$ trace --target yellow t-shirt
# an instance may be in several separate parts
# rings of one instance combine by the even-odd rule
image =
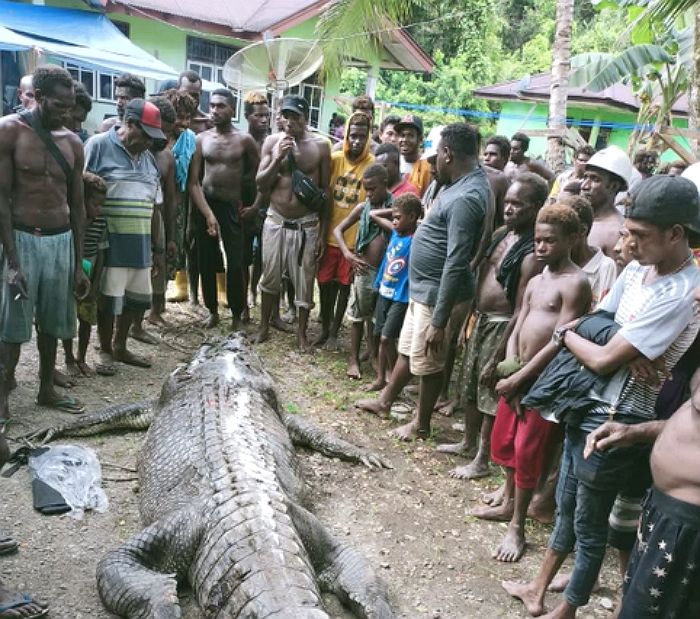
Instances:
[[[414,164],[407,176],[408,181],[418,189],[421,197],[422,197],[431,181],[431,176],[430,165],[427,160],[422,159],[418,159]]]
[[[362,183],[362,177],[365,169],[374,162],[374,157],[367,152],[356,161],[352,162],[347,159],[343,151],[332,152],[330,175],[330,189],[333,201],[326,241],[328,245],[338,247],[333,231],[345,217],[347,217],[354,207],[365,200],[365,192]],[[354,249],[357,227],[357,223],[344,231],[344,242],[350,250]]]

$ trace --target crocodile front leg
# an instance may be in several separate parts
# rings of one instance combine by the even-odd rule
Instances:
[[[294,444],[309,448],[330,457],[336,457],[346,461],[361,463],[370,468],[394,468],[391,464],[375,454],[352,444],[328,432],[308,421],[296,415],[284,414],[282,419]]]
[[[181,615],[177,592],[177,579],[185,576],[192,562],[202,534],[203,509],[191,507],[172,513],[157,521],[130,539],[117,549],[110,552],[99,562],[97,569],[97,585],[100,596],[106,608],[118,615],[134,619],[178,619]]]
[[[132,403],[113,405],[92,413],[85,414],[75,421],[64,425],[45,428],[18,438],[33,442],[37,441],[42,445],[56,438],[67,436],[85,436],[98,434],[104,432],[118,430],[144,430],[149,427],[155,412],[155,402],[149,400]]]
[[[293,503],[289,503],[289,513],[308,553],[309,557],[316,572],[321,589],[334,593],[343,604],[351,609],[356,616],[365,619],[392,619],[394,615],[389,604],[385,583],[378,577],[369,563],[357,550],[338,541],[311,512]]]

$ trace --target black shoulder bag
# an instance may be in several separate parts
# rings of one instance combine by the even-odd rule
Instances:
[[[60,166],[66,178],[66,183],[69,193],[71,188],[72,182],[73,169],[67,161],[54,141],[46,130],[31,111],[24,110],[17,113],[25,124],[29,125],[39,137],[45,145],[48,151]]]
[[[297,167],[294,155],[290,151],[288,154],[288,159],[292,175],[292,188],[295,195],[300,202],[313,212],[318,213],[322,211],[328,199],[327,193],[317,187],[311,178],[306,175]]]

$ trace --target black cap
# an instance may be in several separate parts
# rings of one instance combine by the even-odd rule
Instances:
[[[402,117],[399,123],[395,124],[395,130],[400,133],[404,128],[414,128],[418,131],[419,135],[423,135],[423,122],[420,116],[409,114]]]
[[[167,139],[161,128],[161,117],[159,108],[153,104],[140,98],[136,98],[129,101],[125,107],[124,120],[133,120],[137,121],[144,132],[153,140],[165,140]]]
[[[665,175],[656,175],[638,182],[634,187],[631,193],[631,204],[625,209],[625,217],[645,221],[655,225],[662,226],[682,225],[696,233],[700,233],[700,200],[697,187],[693,182],[685,178]]]
[[[288,95],[283,98],[280,110],[281,112],[290,111],[301,115],[308,120],[309,104],[303,97],[296,95]]]

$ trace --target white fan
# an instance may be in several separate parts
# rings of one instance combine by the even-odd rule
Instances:
[[[275,38],[252,44],[240,50],[228,59],[223,68],[223,78],[229,87],[242,93],[254,90],[266,90],[278,97],[290,87],[298,84],[318,70],[323,62],[322,52],[316,41],[291,38]]]

